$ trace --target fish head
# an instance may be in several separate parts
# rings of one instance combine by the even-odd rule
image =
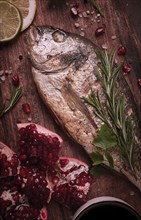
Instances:
[[[42,72],[47,73],[55,73],[61,71],[65,69],[72,64],[74,65],[76,69],[78,69],[88,57],[88,52],[87,50],[82,43],[78,42],[77,38],[74,37],[74,36],[59,29],[55,29],[55,28],[49,26],[45,26],[37,27],[34,26],[30,28],[29,38],[28,40],[29,52],[29,56],[34,67]]]

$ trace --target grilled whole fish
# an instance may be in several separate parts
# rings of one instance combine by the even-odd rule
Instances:
[[[97,47],[90,41],[78,35],[70,33],[67,33],[62,30],[47,26],[40,27],[32,27],[29,34],[28,45],[29,56],[32,64],[32,74],[39,93],[44,102],[54,115],[60,124],[74,140],[82,146],[88,154],[97,150],[93,143],[93,141],[96,136],[103,123],[93,112],[92,108],[83,101],[82,97],[87,97],[91,90],[99,92],[101,100],[104,98],[101,84],[97,78],[95,72],[99,61],[96,54]],[[135,162],[136,177],[129,168],[125,166],[116,149],[111,152],[114,159],[114,169],[125,176],[141,191],[141,161],[139,145],[140,145],[140,138],[137,137],[138,141]],[[134,111],[134,110],[128,97],[127,100],[130,112]],[[106,166],[109,166],[107,162],[105,162]],[[123,90],[127,97],[126,91]],[[137,118],[135,118],[137,124]]]

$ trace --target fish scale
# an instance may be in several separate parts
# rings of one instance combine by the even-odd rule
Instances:
[[[100,81],[99,82],[96,76],[96,71],[99,61],[96,52],[97,46],[87,39],[76,34],[70,33],[64,31],[50,26],[36,27],[35,26],[30,28],[30,32],[28,40],[28,51],[32,66],[32,74],[39,93],[43,101],[55,116],[59,123],[72,138],[83,147],[88,154],[98,150],[93,144],[93,140],[97,135],[103,123],[94,113],[92,107],[88,105],[83,101],[83,97],[88,97],[92,90],[99,93],[103,104],[105,99]],[[139,147],[140,145],[140,134],[137,134],[138,143],[135,158],[136,178],[133,173],[124,163],[118,153],[117,148],[112,149],[111,153],[114,160],[114,170],[125,176],[141,191],[141,165],[140,167],[141,156]],[[126,99],[128,103],[127,114],[131,114],[134,110],[133,106],[129,100],[133,100],[128,97]],[[122,87],[124,88],[122,92],[127,96],[129,94],[126,89],[127,85]],[[136,121],[137,128],[139,127],[135,113],[134,114]],[[120,87],[123,79],[118,82]],[[109,164],[105,161],[105,165],[109,167]]]

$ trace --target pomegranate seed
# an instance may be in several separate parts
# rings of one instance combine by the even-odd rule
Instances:
[[[126,74],[130,73],[131,69],[131,66],[127,63],[125,63],[122,68],[123,74],[126,75]]]
[[[29,220],[34,219],[42,219],[40,218],[39,217],[40,213],[38,212],[40,211],[28,205],[24,204],[20,204],[20,205],[13,206],[9,209],[7,214],[5,218],[5,220],[21,219],[26,219],[28,220],[31,219]]]
[[[24,189],[23,190],[26,195],[27,196],[30,203],[35,207],[40,209],[41,208],[46,204],[49,198],[50,194],[50,189],[48,187],[48,183],[46,179],[47,178],[41,175],[41,174],[37,172],[35,174],[33,171],[32,175],[28,176],[27,180],[26,180]]]
[[[72,5],[72,7],[78,8],[79,6],[79,2],[74,2]]]
[[[4,154],[2,154],[2,160],[3,162],[7,161],[7,156]]]
[[[20,86],[19,85],[20,79],[19,81],[19,77],[16,73],[12,78],[12,84],[16,87]]]
[[[20,170],[20,177],[24,177],[23,178],[27,177],[29,173],[29,169],[26,167],[21,167]]]
[[[19,192],[15,193],[12,197],[15,202],[18,202],[20,198],[19,194],[17,193]]]
[[[11,159],[10,164],[11,162],[11,167],[17,167],[19,165],[19,161],[18,158],[14,157],[12,158]]]
[[[80,14],[81,12],[81,10],[79,9],[77,9],[77,14]]]
[[[138,83],[141,87],[141,78],[139,80],[138,78]]]
[[[9,176],[9,169],[5,169],[3,172],[3,176],[6,176],[4,177]]]
[[[53,176],[51,179],[52,183],[56,185],[59,181],[60,180],[58,176]]]
[[[65,167],[69,162],[69,160],[67,159],[60,159],[60,162],[59,160],[61,168]]]
[[[37,130],[37,128],[35,124],[31,124],[27,126],[26,125],[26,130],[30,131],[31,130]]]
[[[25,103],[23,104],[22,105],[23,111],[27,114],[29,114],[31,111],[29,103]]]
[[[98,37],[104,34],[105,32],[105,27],[98,27],[95,31],[95,36]]]
[[[124,46],[120,46],[117,51],[117,54],[120,55],[125,55],[126,53],[126,48]]]
[[[23,154],[19,156],[20,161],[23,162],[27,160],[27,155]]]
[[[23,163],[27,163],[31,165],[39,164],[37,165],[41,166],[39,167],[45,170],[45,167],[50,166],[51,166],[57,162],[58,160],[58,155],[61,147],[60,144],[58,137],[53,137],[49,135],[48,136],[44,135],[46,134],[38,133],[37,128],[35,124],[31,124],[22,129],[22,127],[19,131],[20,135],[20,139],[26,141],[22,143],[19,142],[20,151],[19,158]],[[26,155],[28,157],[26,158],[22,160],[22,155]]]

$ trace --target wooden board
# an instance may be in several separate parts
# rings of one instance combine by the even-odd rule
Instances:
[[[56,0],[37,0],[37,12],[33,24],[38,25],[51,25],[74,33],[83,34],[84,29],[84,36],[100,46],[110,48],[118,48],[120,44],[124,45],[127,49],[127,55],[120,60],[131,63],[132,71],[126,78],[132,92],[138,111],[140,120],[141,102],[141,91],[137,81],[141,76],[141,40],[141,30],[140,26],[141,0],[97,0],[105,16],[104,18],[98,17],[91,3],[86,4],[81,0],[79,8],[83,13],[86,12],[91,14],[86,17],[82,16],[82,18],[78,17],[74,19],[70,14],[70,4],[74,1]],[[21,84],[23,88],[23,96],[15,107],[0,120],[0,140],[13,148],[15,148],[17,136],[16,135],[16,122],[26,122],[30,119],[34,122],[45,126],[61,135],[64,140],[63,148],[61,154],[76,157],[90,164],[89,158],[82,149],[82,148],[69,139],[65,133],[57,124],[50,114],[40,98],[38,94],[31,75],[31,65],[28,58],[27,52],[27,48],[25,40],[28,34],[29,28],[27,30],[20,34],[17,39],[4,45],[0,45],[0,70],[4,70],[5,73],[11,69],[12,74],[5,75],[5,79],[3,83],[0,79],[0,107],[9,96],[11,85],[11,76],[15,74],[19,74]],[[114,196],[124,200],[131,204],[141,215],[141,193],[131,184],[128,181],[109,170],[103,168],[103,173],[99,177],[95,177],[88,196],[89,199],[99,196]],[[74,212],[52,201],[48,206],[49,218],[51,220],[63,220],[70,219]],[[97,27],[104,26],[106,27],[106,31],[104,35],[98,38],[94,34]],[[26,102],[30,103],[31,107],[31,114],[27,115],[24,113],[21,106]],[[78,28],[75,27],[75,23],[79,24]]]

